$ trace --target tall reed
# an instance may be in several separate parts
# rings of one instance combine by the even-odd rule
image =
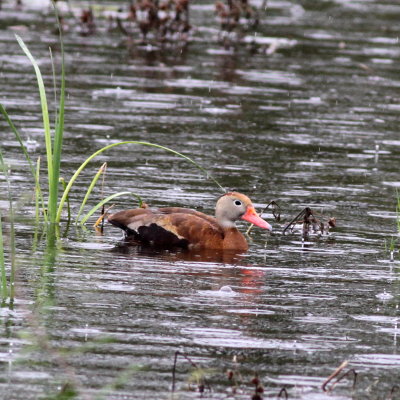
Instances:
[[[62,59],[61,76],[61,84],[60,97],[55,124],[54,137],[52,137],[46,92],[44,83],[40,69],[36,61],[20,36],[16,35],[16,38],[20,46],[30,61],[34,68],[37,80],[40,98],[44,131],[46,149],[48,188],[48,218],[51,223],[56,223],[56,217],[58,198],[59,183],[62,147],[64,128],[65,89],[65,74],[63,41],[61,37],[61,55]]]

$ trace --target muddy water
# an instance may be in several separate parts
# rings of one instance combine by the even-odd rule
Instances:
[[[264,387],[264,398],[275,397],[284,386],[292,399],[337,399],[386,398],[398,382],[400,362],[397,342],[399,313],[398,254],[392,263],[384,242],[396,237],[396,190],[399,186],[399,63],[400,7],[396,1],[269,2],[256,36],[246,37],[248,44],[226,49],[219,42],[212,4],[203,0],[192,7],[192,21],[196,28],[187,47],[140,46],[127,40],[118,32],[99,31],[95,36],[81,37],[71,28],[66,37],[68,94],[63,175],[67,179],[88,154],[105,145],[122,140],[144,140],[168,146],[193,157],[228,189],[236,189],[251,195],[259,209],[274,198],[282,208],[282,222],[274,222],[268,210],[264,216],[273,223],[276,232],[271,235],[256,229],[251,232],[251,247],[247,255],[195,254],[149,250],[125,244],[118,230],[107,226],[103,235],[97,235],[88,223],[87,230],[61,227],[61,238],[54,243],[34,224],[29,196],[33,187],[19,148],[3,119],[0,123],[2,148],[11,170],[12,192],[17,201],[17,256],[16,305],[0,309],[0,399],[33,399],[56,395],[69,380],[82,398],[137,399],[170,397],[174,352],[185,353],[191,361],[179,356],[176,371],[176,399],[199,398],[197,376],[205,378],[205,398],[251,399],[254,389],[249,382],[257,372]],[[81,179],[70,197],[75,212],[95,171],[105,161],[109,162],[103,195],[125,190],[138,192],[149,205],[180,205],[211,213],[220,190],[193,167],[171,155],[146,147],[124,146],[102,154]],[[0,21],[0,98],[28,142],[33,159],[44,154],[40,112],[33,70],[16,43],[13,32],[17,29],[37,59],[50,86],[52,78],[47,46],[51,46],[56,60],[60,58],[51,15],[26,7],[17,12],[8,1],[4,3]],[[329,236],[302,239],[299,234],[282,235],[283,226],[305,206],[337,219],[338,225]],[[321,389],[324,380],[346,359],[359,375],[353,392],[350,374],[327,395]],[[1,212],[7,212],[6,183],[1,179]],[[119,198],[115,210],[135,205],[134,199]],[[226,379],[226,370],[234,371],[234,381]],[[102,197],[99,189],[93,203]]]

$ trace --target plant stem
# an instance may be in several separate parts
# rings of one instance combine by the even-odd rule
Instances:
[[[5,267],[4,248],[3,236],[2,231],[2,216],[0,211],[0,273],[1,279],[0,292],[2,300],[6,299],[8,295],[7,287],[7,283]]]
[[[54,212],[54,221],[50,222],[56,222],[56,212],[58,200],[58,184],[60,175],[61,159],[64,128],[65,102],[65,61],[62,31],[57,10],[53,2],[53,6],[56,14],[57,23],[59,31],[59,37],[61,49],[61,78],[60,99],[58,113],[58,117],[56,121],[56,125],[54,141],[53,166],[54,174],[54,183],[51,187],[51,192],[49,198],[49,203],[52,202],[49,206]]]
[[[143,204],[142,200],[140,196],[132,192],[120,192],[111,195],[101,201],[95,206],[84,216],[80,222],[81,226],[85,224],[88,218],[97,210],[105,204],[115,198],[124,195],[131,195],[137,198],[139,202],[139,207]]]
[[[75,220],[75,223],[77,223],[87,201],[90,195],[100,176],[104,172],[107,165],[107,163],[104,163],[99,169],[95,175],[89,187],[83,200]]]
[[[9,294],[10,300],[10,304],[12,304],[14,299],[15,293],[15,266],[16,256],[15,239],[14,216],[13,206],[11,194],[11,190],[9,176],[7,170],[1,150],[0,151],[0,165],[6,180],[7,184],[7,188],[9,204],[10,232],[10,248],[11,246],[10,253],[11,264],[10,279],[10,290]]]
[[[36,61],[20,36],[15,35],[20,46],[30,61],[34,68],[38,85],[41,104],[45,139],[47,161],[49,192],[48,213],[50,222],[54,222],[55,218],[55,211],[57,203],[57,199],[53,199],[54,193],[57,193],[58,188],[53,187],[58,185],[58,176],[56,181],[54,181],[54,173],[53,160],[52,143],[50,125],[49,114],[46,93],[44,84],[40,69]]]

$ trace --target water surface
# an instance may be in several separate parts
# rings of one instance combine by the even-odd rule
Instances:
[[[137,399],[170,397],[174,354],[178,350],[204,371],[206,382],[205,398],[250,399],[254,389],[250,382],[256,372],[265,388],[264,398],[275,397],[284,386],[292,399],[375,399],[388,395],[399,379],[398,328],[398,261],[390,262],[384,241],[396,236],[396,190],[400,185],[399,172],[400,142],[398,134],[399,104],[399,5],[394,1],[345,1],[317,2],[269,1],[255,37],[251,31],[236,48],[224,48],[219,41],[212,2],[200,1],[193,5],[191,17],[195,28],[187,47],[140,46],[127,40],[119,32],[100,29],[96,35],[83,37],[72,30],[65,36],[68,92],[63,174],[66,180],[88,155],[100,147],[122,140],[152,141],[189,155],[206,168],[226,188],[246,192],[259,210],[274,198],[282,208],[282,222],[274,222],[268,210],[264,216],[275,226],[273,235],[253,228],[250,249],[246,255],[187,254],[174,251],[159,251],[126,245],[119,231],[107,225],[103,235],[95,234],[89,222],[86,230],[61,227],[61,237],[53,249],[33,222],[33,206],[28,201],[33,186],[18,144],[4,121],[0,120],[1,145],[11,172],[13,197],[18,200],[16,305],[0,309],[0,397],[7,399],[35,399],[59,393],[66,381],[72,382],[82,398]],[[79,181],[70,198],[75,213],[95,170],[104,162],[108,162],[104,196],[127,189],[138,193],[152,206],[176,205],[195,208],[211,214],[220,189],[195,168],[160,149],[132,146],[118,147],[101,155]],[[51,14],[26,7],[16,12],[12,2],[4,2],[0,23],[0,99],[27,140],[33,158],[44,154],[40,109],[33,70],[14,38],[17,29],[37,59],[49,88],[52,77],[48,49],[51,45],[56,63],[60,57]],[[285,224],[306,206],[339,222],[329,236],[302,239],[299,234],[281,235]],[[199,398],[194,366],[181,355],[176,370],[177,399]],[[351,391],[351,379],[344,379],[330,394],[322,393],[321,384],[346,359],[359,375],[355,390]],[[118,198],[114,210],[135,206],[135,198]],[[7,212],[6,182],[2,178],[1,210]],[[231,369],[237,381],[236,394],[232,394],[234,384],[225,375]],[[92,205],[102,196],[98,189]]]

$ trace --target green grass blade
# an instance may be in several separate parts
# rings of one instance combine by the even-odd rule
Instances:
[[[99,169],[95,175],[89,187],[83,200],[74,223],[77,223],[82,212],[93,189],[102,173],[104,173],[105,169],[106,169],[107,163],[104,163]]]
[[[121,192],[113,194],[109,196],[101,201],[95,206],[84,216],[80,222],[81,226],[85,224],[88,219],[94,213],[101,207],[113,199],[124,195],[131,195],[137,198],[139,202],[139,208],[143,202],[140,196],[132,192],[125,191],[127,192]]]
[[[16,138],[19,143],[25,157],[30,167],[33,178],[35,176],[34,167],[31,159],[24,144],[20,134],[19,133],[19,132],[10,118],[7,112],[3,106],[4,105],[0,104],[0,111],[3,115],[14,134]]]
[[[37,169],[35,170],[32,161],[22,140],[21,136],[9,116],[4,107],[0,103],[0,111],[3,115],[10,127],[19,143],[25,157],[30,167],[32,176],[35,181],[36,187],[36,196],[39,196],[40,201],[43,207],[45,220],[47,221],[47,215],[44,208],[44,201],[41,189],[39,182],[39,174]]]
[[[9,294],[10,300],[10,304],[14,302],[15,288],[15,279],[16,257],[15,238],[14,215],[9,176],[7,170],[1,150],[0,151],[0,165],[3,173],[5,177],[7,183],[7,187],[9,204],[10,231],[10,248],[11,246],[10,253],[11,264],[10,279],[10,289]]]
[[[54,64],[53,52],[52,51],[50,46],[49,48],[50,57],[51,65],[51,72],[53,76],[53,82],[54,102],[54,106],[56,110],[55,114],[56,114],[54,118],[56,122],[55,125],[56,127],[58,123],[57,94],[57,85],[56,72],[56,68]]]
[[[53,153],[53,162],[54,180],[58,183],[60,175],[61,161],[62,147],[64,131],[65,105],[65,65],[65,58],[62,31],[56,6],[53,1],[53,5],[56,16],[59,33],[59,38],[61,49],[61,82],[59,106],[56,120]],[[58,184],[54,184],[51,188],[52,191],[50,197],[52,203],[51,207],[56,213],[58,198]]]
[[[10,248],[11,246],[10,252],[11,256],[10,257],[11,270],[10,271],[10,293],[9,295],[10,299],[10,303],[14,303],[15,291],[15,287],[16,265],[16,244],[14,220],[14,213],[11,198],[10,199]]]
[[[7,282],[5,266],[4,250],[4,246],[2,228],[2,216],[0,211],[0,283],[1,281],[0,287],[0,291],[1,297],[3,300],[7,298],[8,297]]]
[[[60,201],[58,209],[56,218],[56,222],[60,222],[62,210],[66,199],[72,186],[79,175],[89,162],[97,156],[103,152],[114,147],[124,145],[133,144],[140,145],[149,146],[161,149],[167,151],[180,157],[184,159],[192,164],[205,173],[207,177],[213,181],[224,193],[225,189],[220,185],[218,181],[214,178],[201,166],[189,157],[182,154],[174,150],[164,146],[152,143],[139,141],[122,141],[124,142],[119,142],[108,145],[100,149],[87,158],[75,172],[71,178],[64,192]]]
[[[42,208],[42,210],[45,222],[48,222],[47,213],[44,203],[40,185],[40,163],[41,159],[39,156],[36,164],[35,181],[35,220],[37,225],[39,223],[40,215],[40,205]]]
[[[69,225],[71,218],[71,209],[70,204],[69,197],[68,195],[66,199],[67,203],[67,221]],[[63,187],[63,190],[65,190],[67,185],[64,179],[65,178],[60,178],[59,180]]]
[[[53,55],[51,48],[52,47],[49,47],[49,51],[52,69],[53,83],[54,104],[56,108],[55,113],[55,118],[56,124],[54,125],[57,125],[58,121],[57,99],[57,91],[56,74],[55,65]]]
[[[20,46],[30,61],[34,68],[38,84],[42,113],[44,129],[47,160],[49,191],[49,202],[48,213],[50,222],[54,222],[57,202],[57,199],[54,200],[53,193],[58,190],[58,179],[55,182],[54,177],[53,162],[52,143],[48,107],[44,83],[39,67],[36,61],[20,36],[15,35]],[[56,190],[54,186],[57,186]]]
[[[40,158],[39,156],[37,162],[36,166],[35,185],[35,218],[36,226],[39,222],[40,214],[40,209],[39,190],[38,192],[40,177]]]

